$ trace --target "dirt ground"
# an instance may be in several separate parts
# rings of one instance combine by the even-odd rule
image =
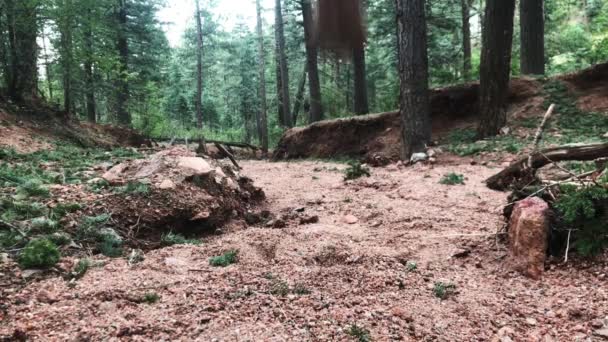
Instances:
[[[357,341],[348,332],[353,325],[367,329],[373,341],[600,341],[599,330],[608,318],[607,257],[595,263],[552,261],[541,281],[533,281],[511,271],[507,264],[505,245],[496,241],[494,234],[504,226],[499,205],[506,202],[506,194],[490,190],[481,182],[498,170],[487,166],[469,165],[469,160],[460,159],[437,166],[421,165],[405,168],[394,165],[372,170],[372,176],[345,183],[342,178],[344,165],[321,162],[242,162],[245,174],[266,192],[268,199],[265,209],[277,214],[301,211],[310,216],[318,215],[320,222],[309,224],[288,221],[286,228],[247,227],[244,222],[233,222],[222,234],[208,238],[202,246],[176,246],[149,252],[142,263],[130,267],[124,259],[98,259],[104,264],[90,270],[82,279],[72,284],[57,277],[33,284],[2,299],[7,314],[0,324],[0,336],[44,341],[77,340],[320,341]],[[239,262],[226,268],[211,268],[208,259],[230,249],[239,249]],[[455,284],[455,293],[443,300],[436,297],[432,288],[436,282]],[[447,186],[438,183],[450,171],[466,175],[466,185]],[[153,305],[140,300],[148,293],[157,293],[161,300]]]

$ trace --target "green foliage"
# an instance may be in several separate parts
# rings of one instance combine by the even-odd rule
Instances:
[[[143,301],[146,303],[150,304],[154,304],[160,301],[161,297],[157,293],[153,292],[149,292],[151,293],[146,293],[143,298]]]
[[[83,277],[91,266],[91,262],[90,260],[85,258],[86,259],[80,259],[73,269],[70,273],[70,278],[75,279],[79,279]]]
[[[55,221],[45,217],[40,217],[32,220],[31,224],[31,228],[36,231],[38,232],[47,233],[52,233],[56,232],[59,228],[59,224]]]
[[[20,199],[24,199],[30,197],[49,197],[50,193],[47,187],[43,186],[41,181],[37,179],[33,179],[25,182],[17,187],[17,196],[16,198]]]
[[[118,194],[125,194],[144,195],[149,194],[151,190],[149,185],[147,184],[142,183],[138,182],[130,182],[124,186],[116,188],[115,188],[114,192]]]
[[[273,295],[278,296],[286,296],[288,295],[290,291],[289,286],[285,281],[280,280],[276,280],[275,279],[271,285],[270,293]]]
[[[58,203],[55,207],[51,209],[51,213],[50,216],[55,219],[60,219],[66,216],[67,214],[76,212],[77,211],[82,209],[81,205],[77,203]]]
[[[452,173],[445,174],[439,183],[445,185],[464,185],[464,181],[465,181],[464,175],[460,174]]]
[[[445,150],[460,156],[467,156],[476,155],[483,152],[501,152],[518,153],[527,141],[510,135],[493,137],[484,140],[476,141],[476,131],[473,129],[459,129],[451,132],[446,141],[447,145]]]
[[[346,331],[346,333],[360,342],[370,342],[372,341],[371,334],[369,330],[356,324],[352,324]]]
[[[357,161],[352,161],[348,163],[349,166],[345,169],[344,174],[344,180],[352,180],[360,178],[364,176],[369,177],[371,176],[369,168],[363,165],[361,162]]]
[[[21,220],[27,220],[39,217],[46,216],[48,212],[47,207],[40,203],[36,202],[25,202],[13,200],[4,199],[0,198],[0,208],[2,211],[0,218],[4,220],[9,222]]]
[[[174,232],[170,232],[162,236],[161,240],[161,244],[164,246],[183,245],[199,245],[203,242],[197,239],[188,239],[183,236],[183,235],[172,233]]]
[[[226,252],[222,255],[213,257],[209,259],[209,262],[211,266],[218,267],[226,267],[230,265],[238,262],[238,250],[231,250]]]
[[[413,272],[417,270],[418,266],[416,262],[414,261],[407,261],[406,265],[405,265],[408,272]]]
[[[19,257],[19,263],[21,267],[25,269],[38,268],[46,269],[55,265],[60,259],[61,255],[56,245],[47,239],[37,239],[29,242],[22,251]]]
[[[608,222],[608,189],[604,186],[594,185],[581,188],[573,186],[562,186],[561,190],[562,192],[555,204],[561,218],[567,226],[576,229],[574,233],[574,247],[581,256],[595,256],[602,252],[608,245],[608,227],[605,222]]]
[[[77,231],[79,239],[96,239],[99,231],[105,226],[110,219],[110,215],[106,214],[95,216],[87,216],[83,217],[78,227],[78,231]]]
[[[298,295],[308,295],[312,293],[312,291],[308,288],[307,288],[305,284],[301,283],[296,283],[293,288],[293,293],[297,294]]]
[[[104,255],[108,257],[114,258],[122,256],[123,251],[122,246],[123,241],[116,238],[116,237],[110,234],[103,234],[99,236],[99,241],[97,245],[98,250]]]
[[[433,290],[434,295],[438,298],[443,299],[441,300],[447,299],[447,298],[455,293],[456,287],[454,284],[440,282],[436,282],[434,285]]]

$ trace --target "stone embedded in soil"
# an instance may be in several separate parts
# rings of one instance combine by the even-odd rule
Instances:
[[[353,215],[346,215],[342,218],[342,222],[346,223],[347,224],[356,224],[359,220],[358,218]]]
[[[159,189],[166,190],[175,188],[175,183],[169,179],[165,179],[158,185]]]
[[[209,174],[214,171],[208,162],[201,158],[197,157],[179,157],[177,160],[177,167],[184,171],[186,173],[190,173],[191,176],[198,175],[205,175]]]
[[[547,203],[538,197],[532,197],[521,201],[516,204],[510,219],[509,226],[510,257],[516,269],[528,276],[535,279],[539,279],[544,271],[544,267],[548,242],[549,218],[550,209]]]

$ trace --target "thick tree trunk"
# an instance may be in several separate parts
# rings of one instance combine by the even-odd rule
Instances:
[[[472,57],[471,46],[471,39],[470,16],[470,9],[473,0],[461,0],[462,16],[462,31],[463,65],[462,76],[465,81],[469,81],[471,78],[471,68],[472,70],[471,61]]]
[[[264,40],[262,24],[262,10],[260,0],[256,0],[257,24],[257,31],[259,47],[259,94],[261,105],[260,104],[259,120],[260,140],[263,155],[268,153],[268,136],[267,117],[267,113],[265,69],[265,55]]]
[[[128,74],[129,50],[127,32],[127,15],[126,0],[118,0],[118,5],[117,18],[118,26],[117,47],[119,55],[119,74],[117,80],[116,96],[117,100],[117,117],[119,125],[127,126],[131,126],[131,116],[128,110],[129,91]]]
[[[525,75],[544,75],[545,71],[544,26],[544,0],[520,0],[520,30],[521,56],[520,63],[521,73]]]
[[[401,156],[403,160],[409,160],[412,154],[419,152],[425,152],[426,146],[431,140],[430,102],[429,98],[428,79],[427,30],[425,12],[425,0],[396,0],[398,35],[399,65],[401,89],[400,94],[400,113],[402,128],[402,143]]]
[[[295,100],[292,115],[294,126],[297,125],[298,116],[301,108],[304,97],[306,83],[307,71],[307,67],[305,64],[304,69],[304,70],[298,84],[298,89]]]
[[[279,125],[282,127],[287,126],[285,125],[284,116],[283,98],[282,87],[282,81],[281,76],[279,56],[278,47],[275,47],[275,66],[276,70],[275,74],[276,78],[276,84],[277,106],[277,116]]]
[[[323,120],[323,114],[318,65],[318,48],[313,37],[313,21],[311,0],[301,0],[303,18],[306,49],[306,55],[309,84],[310,107],[309,116],[309,122],[311,123]]]
[[[284,125],[290,128],[293,127],[292,116],[291,118],[290,111],[291,107],[289,89],[289,76],[287,60],[285,49],[284,22],[283,23],[282,7],[281,0],[275,0],[275,30],[277,49],[278,54],[277,59],[279,66],[280,80],[281,78],[280,91],[281,95],[279,104],[282,108],[282,114],[283,118],[282,121]]]
[[[93,42],[92,23],[91,21],[92,15],[90,7],[87,11],[89,18],[85,24],[84,37],[84,47],[85,53],[83,67],[84,65],[85,85],[85,96],[87,115],[87,120],[92,123],[95,123],[97,118],[96,107],[95,92],[93,63]]]
[[[9,81],[9,68],[7,51],[8,51],[7,39],[5,33],[5,19],[6,7],[4,2],[0,2],[0,66],[2,73],[3,77],[2,82],[5,84],[2,87],[0,82],[0,94],[1,96],[3,91],[8,87]]]
[[[365,55],[365,48],[357,48],[353,50],[354,85],[354,110],[356,114],[368,114],[369,110],[367,86],[366,66]]]
[[[197,82],[196,105],[197,127],[199,134],[198,141],[199,145],[198,149],[203,153],[206,153],[206,144],[203,132],[203,116],[202,107],[203,85],[203,73],[202,69],[203,47],[203,36],[201,16],[199,0],[195,0],[196,6],[196,13],[197,37]]]
[[[480,70],[480,111],[481,119],[478,129],[478,137],[483,138],[498,134],[501,128],[507,124],[507,104],[508,86],[510,78],[510,70],[513,30],[513,23],[515,7],[515,0],[487,0],[484,18],[484,29],[482,35],[482,48]]]
[[[64,109],[68,116],[71,111],[73,106],[72,99],[72,66],[73,62],[72,39],[72,25],[73,15],[72,0],[63,0],[63,16],[61,20],[61,27],[60,31],[61,41],[61,61],[63,72]]]
[[[19,102],[32,99],[37,98],[37,60],[38,50],[37,41],[38,23],[37,19],[38,3],[35,1],[23,1],[5,0],[7,11],[9,38],[11,72],[8,92],[10,97],[14,100]]]

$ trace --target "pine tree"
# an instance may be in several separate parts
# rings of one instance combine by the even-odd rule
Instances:
[[[520,36],[521,54],[520,65],[521,73],[525,75],[544,75],[545,71],[544,27],[544,0],[520,0]]]

